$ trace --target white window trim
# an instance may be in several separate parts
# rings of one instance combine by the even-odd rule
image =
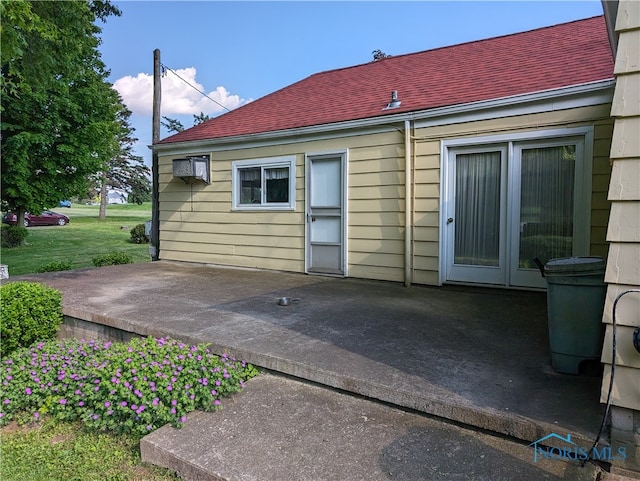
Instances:
[[[260,158],[237,161],[232,162],[232,211],[265,211],[281,210],[291,211],[295,210],[296,182],[296,173],[295,169],[296,163],[296,156],[285,156],[281,157]],[[289,202],[286,203],[240,204],[240,192],[239,188],[240,184],[239,171],[246,168],[281,168],[284,167],[289,168]]]

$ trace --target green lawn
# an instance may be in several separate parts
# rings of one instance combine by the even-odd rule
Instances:
[[[54,261],[70,263],[73,269],[93,266],[92,259],[97,256],[112,251],[122,251],[130,254],[136,263],[150,261],[149,244],[136,244],[131,241],[129,229],[134,227],[151,219],[151,203],[146,203],[139,206],[134,204],[116,205],[107,205],[105,220],[99,220],[99,206],[74,205],[70,208],[59,207],[51,210],[70,216],[70,223],[65,226],[51,226],[29,227],[26,245],[16,248],[3,248],[0,254],[0,263],[8,265],[10,276],[34,273],[41,267]]]
[[[51,481],[177,481],[181,478],[168,470],[145,464],[140,461],[139,442],[137,437],[104,433],[87,432],[80,423],[59,423],[50,421],[43,423],[31,423],[20,426],[14,423],[0,429],[2,461],[0,465],[0,477],[7,480],[20,481],[46,480]]]

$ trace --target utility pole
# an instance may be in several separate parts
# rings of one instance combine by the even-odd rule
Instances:
[[[154,63],[154,80],[152,122],[152,217],[150,237],[150,246],[149,251],[153,262],[159,260],[160,244],[159,235],[159,165],[158,154],[155,147],[160,139],[160,121],[161,113],[160,109],[161,103],[161,72],[160,49],[155,49],[153,53]]]

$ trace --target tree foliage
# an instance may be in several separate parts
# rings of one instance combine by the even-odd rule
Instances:
[[[372,51],[373,59],[373,61],[378,61],[387,58],[391,57],[392,56],[385,53],[379,49],[375,49],[377,50]]]
[[[130,185],[130,191],[128,199],[129,203],[134,203],[139,205],[145,202],[150,202],[152,199],[152,186],[151,181],[147,176],[143,176],[136,178],[134,182]]]
[[[119,150],[113,157],[106,162],[106,168],[100,177],[101,191],[101,199],[100,218],[104,218],[107,198],[107,187],[122,189],[131,192],[135,189],[139,196],[146,189],[150,190],[150,168],[144,164],[142,157],[134,154],[133,148],[138,139],[134,135],[135,130],[130,124],[131,111],[122,105],[117,115],[119,129],[117,139]]]
[[[95,22],[121,12],[107,1],[92,0],[86,1],[52,2],[15,0],[0,3],[2,52],[1,57],[1,130],[2,208],[15,210],[21,218],[25,211],[38,212],[56,204],[60,199],[84,194],[91,175],[104,170],[105,163],[119,152],[118,137],[120,127],[117,116],[122,106],[117,93],[106,80],[108,73],[98,51],[100,29]]]
[[[164,116],[163,115],[161,123],[169,132],[178,133],[184,131],[185,129],[184,125],[179,120]],[[210,116],[201,112],[198,114],[193,114],[194,121],[193,126],[198,125],[210,119]]]
[[[176,133],[184,131],[185,129],[184,125],[178,120],[170,117],[162,116],[161,124],[170,132],[174,132]]]

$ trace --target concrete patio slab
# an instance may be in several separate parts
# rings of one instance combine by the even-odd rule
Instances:
[[[266,271],[226,269],[166,262],[149,263],[43,274],[21,277],[44,282],[63,291],[64,311],[75,335],[86,332],[86,338],[102,329],[139,335],[170,336],[194,343],[211,343],[213,352],[226,352],[268,369],[527,441],[532,442],[552,432],[570,434],[577,443],[587,446],[596,436],[602,410],[599,400],[600,376],[556,374],[550,367],[546,315],[546,302],[544,293],[457,287],[406,287],[393,283],[321,277]],[[278,305],[277,300],[284,295],[299,300],[286,307]]]

